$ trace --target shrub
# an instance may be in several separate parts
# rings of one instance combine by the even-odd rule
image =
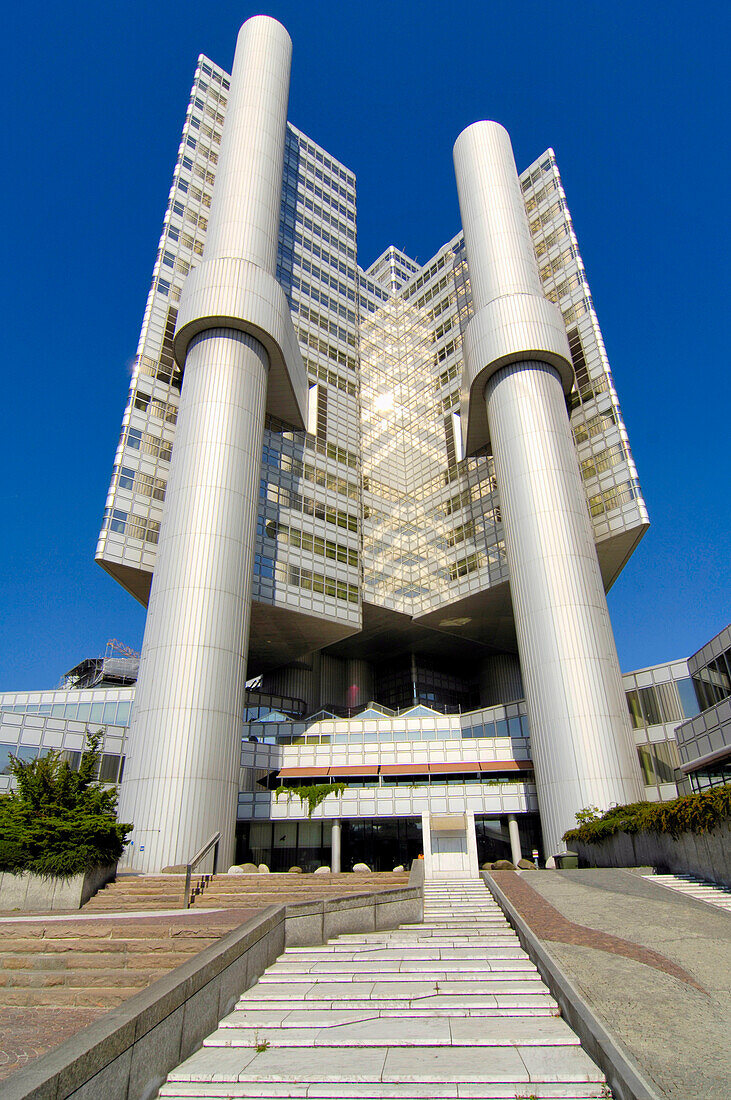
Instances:
[[[281,796],[285,796],[288,802],[294,795],[303,803],[307,803],[308,809],[308,815],[310,819],[315,809],[331,794],[341,795],[346,787],[346,783],[338,782],[296,787],[288,787],[282,784],[275,791],[275,800],[278,801]]]
[[[78,771],[74,771],[58,752],[52,751],[28,763],[11,756],[10,772],[17,782],[17,788],[0,798],[0,871],[19,873],[27,871],[40,875],[65,878],[116,862],[120,857],[133,826],[116,821],[117,793],[116,788],[107,788],[96,781],[100,761],[103,730],[88,734]]]
[[[582,810],[576,816],[580,826],[566,832],[563,838],[565,842],[599,843],[619,832],[636,833],[643,830],[667,834],[676,837],[685,832],[704,833],[709,831],[722,821],[731,819],[731,783],[701,793],[682,797],[666,803],[656,803],[644,802],[612,807],[603,814],[595,817]]]

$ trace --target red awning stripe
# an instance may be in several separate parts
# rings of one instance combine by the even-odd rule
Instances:
[[[279,778],[324,777],[328,775],[330,769],[326,766],[309,766],[307,767],[285,767],[280,770],[278,774]]]
[[[329,777],[334,779],[341,777],[375,776],[379,774],[386,776],[410,776],[470,773],[501,773],[533,771],[533,763],[527,760],[511,761],[447,761],[439,763],[418,763],[386,764],[379,766],[375,764],[318,766],[283,767],[278,774],[279,778],[320,778]]]

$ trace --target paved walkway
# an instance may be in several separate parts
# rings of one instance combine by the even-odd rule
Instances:
[[[670,1100],[725,1100],[731,1093],[731,920],[726,912],[628,870],[598,869],[569,871],[493,872],[493,878],[560,966],[613,1037],[622,1044],[660,1095]]]
[[[556,1004],[482,882],[425,886],[425,923],[387,932],[341,936],[320,947],[289,949],[243,997],[201,1049],[170,1075],[159,1096],[173,1100],[220,1097],[397,1098],[409,1100],[443,1097],[491,1100],[538,1097],[586,1100],[607,1095],[601,1073],[580,1048],[577,1037],[557,1015]]]

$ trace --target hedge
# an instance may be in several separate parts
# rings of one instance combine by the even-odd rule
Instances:
[[[620,832],[632,834],[642,831],[665,833],[675,837],[687,832],[699,834],[708,832],[721,822],[731,819],[731,784],[709,789],[703,793],[680,797],[667,803],[642,802],[612,807],[604,813],[566,832],[563,837],[565,842],[598,843]]]

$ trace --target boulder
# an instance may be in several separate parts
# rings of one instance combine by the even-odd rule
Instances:
[[[320,874],[331,873],[331,870],[329,866],[323,866],[318,867],[314,870],[314,874]]]
[[[270,868],[265,864],[263,863],[258,865],[257,871],[261,874],[266,874],[270,873]]]
[[[288,873],[295,874],[302,874],[303,872],[302,867],[296,866],[292,866],[288,869]]]
[[[514,871],[518,868],[509,860],[501,859],[493,862],[491,870],[510,870]]]
[[[239,873],[246,874],[254,874],[258,873],[258,869],[257,865],[249,862],[238,866],[241,868]]]
[[[480,866],[480,870],[483,871],[490,871],[494,865],[490,862],[485,862]]]
[[[242,865],[232,865],[227,872],[228,875],[241,875],[246,873]]]
[[[393,868],[393,873],[397,873],[406,871],[404,865],[398,865]]]
[[[546,869],[556,869],[557,866],[555,856],[549,856],[545,864]]]
[[[522,857],[517,864],[518,869],[531,870],[536,869],[535,864],[531,861]]]
[[[352,871],[354,872],[371,872],[371,868],[366,864],[362,862],[354,864]]]

